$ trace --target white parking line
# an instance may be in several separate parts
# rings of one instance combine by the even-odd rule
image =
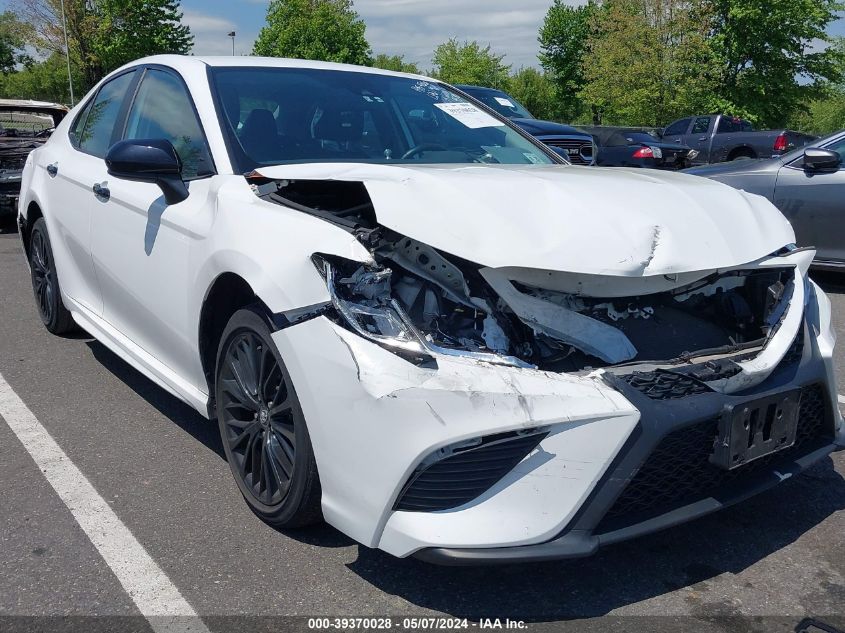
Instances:
[[[208,633],[208,629],[171,581],[77,467],[73,463],[0,374],[0,413],[97,550],[156,633]]]

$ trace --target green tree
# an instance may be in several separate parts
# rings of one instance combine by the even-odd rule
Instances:
[[[839,130],[845,129],[845,38],[840,37],[835,39],[832,46],[843,55],[839,67],[840,79],[837,83],[831,82],[827,87],[824,96],[813,100],[799,111],[795,113],[788,123],[789,127],[821,135],[827,135]]]
[[[422,74],[417,64],[405,61],[403,55],[389,55],[382,53],[376,56],[372,61],[372,66],[381,69],[414,74]]]
[[[546,15],[538,37],[541,51],[539,58],[546,73],[554,83],[556,106],[554,112],[557,117],[567,120],[575,119],[584,107],[578,95],[584,84],[584,61],[592,28],[599,24],[593,19],[599,7],[597,0],[589,0],[587,4],[577,7],[566,4],[566,0],[555,0]]]
[[[845,9],[845,5],[837,0],[704,0],[711,18],[709,43],[720,64],[719,81],[723,110],[748,113],[752,119],[765,126],[781,126],[788,120],[808,101],[822,97],[830,82],[837,82],[842,76],[842,50],[834,46],[825,46],[833,40],[827,31],[830,24],[837,19],[836,12]]]
[[[433,70],[433,76],[446,82],[454,84],[469,84],[495,88],[507,88],[510,66],[502,63],[504,56],[493,53],[490,46],[483,47],[476,41],[460,43],[454,38],[436,47],[432,60]]]
[[[267,10],[266,25],[260,32],[253,49],[254,55],[296,58],[366,65],[371,62],[371,50],[365,35],[366,26],[355,11],[351,0],[271,0]]]
[[[558,113],[558,106],[555,94],[555,86],[547,75],[533,68],[521,68],[511,76],[509,83],[509,92],[535,116],[541,119],[554,119]]]
[[[707,42],[707,34],[699,7],[683,0],[606,0],[594,17],[596,23],[589,42],[589,54],[584,60],[585,87],[580,92],[581,97],[606,124],[659,126],[685,114],[708,111],[714,102],[716,65]]]
[[[16,98],[33,99],[59,103],[70,104],[70,96],[65,55],[58,53],[53,53],[44,60],[30,64],[18,71],[5,75],[0,75],[0,98]],[[78,65],[74,65],[74,86],[82,85],[82,78],[78,72]]]
[[[77,92],[81,93],[92,86],[107,73],[125,63],[144,56],[162,53],[188,53],[192,46],[193,38],[188,27],[181,24],[180,4],[178,0],[64,0],[64,9],[71,60],[77,67],[81,82]],[[46,55],[65,53],[61,0],[18,0],[16,11],[20,20],[28,26],[31,36],[28,43]]]
[[[15,71],[18,65],[32,63],[31,58],[23,51],[25,43],[25,25],[21,24],[16,15],[8,10],[0,14],[0,73],[7,74]]]
[[[104,72],[108,72],[138,58],[156,54],[187,54],[193,46],[193,37],[188,26],[181,24],[182,15],[179,0],[144,0],[140,3],[136,0],[98,0],[96,7],[100,20],[95,50],[100,66]]]

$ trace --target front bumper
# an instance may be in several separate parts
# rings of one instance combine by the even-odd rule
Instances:
[[[417,367],[320,317],[276,332],[273,336],[291,374],[309,426],[323,489],[323,510],[326,521],[360,542],[398,556],[414,555],[433,562],[456,564],[540,560],[590,555],[601,545],[662,529],[740,501],[804,469],[845,443],[841,417],[836,409],[832,358],[833,344],[829,301],[815,288],[807,298],[800,352],[785,353],[790,341],[779,341],[780,353],[768,369],[760,366],[767,354],[750,363],[759,376],[730,395],[715,392],[656,402],[602,372],[579,376],[491,365],[458,358],[439,358],[436,370]],[[727,405],[802,386],[820,393],[824,420],[811,440],[728,482],[674,498],[659,507],[640,508],[638,513],[617,514],[611,510],[663,439],[711,420]],[[395,510],[397,500],[419,463],[434,451],[461,441],[507,432],[545,428],[548,434],[515,468],[478,498],[453,509],[429,512]],[[667,478],[664,488],[676,485]]]

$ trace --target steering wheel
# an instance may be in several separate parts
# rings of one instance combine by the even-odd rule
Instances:
[[[426,151],[448,151],[448,148],[442,145],[435,143],[421,143],[414,146],[401,156],[402,160],[410,159],[414,156]]]

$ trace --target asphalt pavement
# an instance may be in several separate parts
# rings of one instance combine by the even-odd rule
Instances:
[[[606,620],[580,622],[575,630],[792,631],[802,617],[812,616],[845,629],[845,452],[837,453],[807,473],[741,505],[684,526],[605,549],[591,559],[493,568],[439,568],[414,560],[401,560],[359,545],[326,525],[306,532],[277,532],[248,511],[230,475],[216,428],[181,402],[165,393],[83,332],[65,339],[49,335],[39,322],[17,234],[0,234],[0,374],[108,507],[211,631],[281,630],[292,621],[269,616],[395,616],[454,616],[475,622],[495,617],[526,621],[529,630],[559,629],[573,619],[614,616]],[[84,622],[84,630],[164,630],[159,622],[142,618],[137,596],[127,591],[122,570],[96,545],[9,426],[0,420],[0,630],[56,630]],[[845,275],[816,276],[831,297],[839,339],[845,343]],[[839,393],[845,394],[845,344],[838,353]],[[307,629],[307,620],[297,620],[292,628]]]

